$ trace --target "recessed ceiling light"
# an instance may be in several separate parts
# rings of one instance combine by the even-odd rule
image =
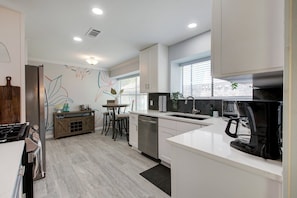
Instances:
[[[104,12],[100,9],[98,8],[94,8],[93,7],[92,12],[97,15],[102,15],[103,13]]]
[[[73,37],[73,40],[76,41],[81,42],[83,40],[79,37]]]
[[[188,28],[193,28],[197,27],[197,24],[195,23],[190,23],[188,26]]]

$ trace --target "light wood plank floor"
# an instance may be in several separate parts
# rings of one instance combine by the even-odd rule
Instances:
[[[53,140],[46,140],[47,167],[46,178],[34,182],[34,197],[37,198],[168,198],[169,196],[138,174],[156,165],[157,163],[145,157],[127,145],[126,136],[119,137],[117,141],[113,141],[111,136],[105,136],[98,132]]]

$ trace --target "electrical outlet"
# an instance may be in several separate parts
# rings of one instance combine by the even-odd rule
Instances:
[[[153,106],[153,100],[150,100],[150,106]]]

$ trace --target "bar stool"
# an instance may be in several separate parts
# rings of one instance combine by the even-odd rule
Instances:
[[[129,113],[125,113],[126,108],[125,107],[124,113],[123,113],[116,115],[117,124],[118,128],[118,130],[120,133],[121,136],[124,128],[126,135],[126,137],[129,145]],[[131,109],[129,110],[133,111],[134,101],[135,100],[132,100],[131,107]],[[115,135],[115,140],[117,136],[117,132]]]
[[[112,120],[111,120],[109,115],[111,110],[112,109],[107,108],[107,111],[105,112],[103,112],[103,123],[102,132],[101,135],[102,133],[103,135],[104,131],[106,136],[108,132],[110,127],[111,123]],[[107,100],[107,104],[114,104],[115,102],[115,100]]]

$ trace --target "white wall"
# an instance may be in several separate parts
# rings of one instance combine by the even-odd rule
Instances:
[[[0,6],[0,42],[5,45],[9,53],[10,61],[6,62],[0,62],[0,85],[2,86],[6,85],[6,76],[11,76],[12,78],[11,82],[12,86],[19,86],[21,91],[21,122],[25,122],[25,81],[24,68],[25,62],[24,29],[24,23],[22,14],[20,12],[16,11]]]
[[[177,61],[181,62],[182,61],[184,62],[194,58],[200,58],[205,56],[206,55],[210,55],[211,43],[211,35],[210,31],[206,31],[208,32],[203,33],[191,38],[171,46],[169,46],[169,53],[168,57],[170,62],[173,61]]]
[[[116,81],[110,79],[107,71],[102,71],[94,69],[85,68],[70,66],[61,65],[50,63],[46,63],[29,61],[29,65],[44,65],[44,82],[46,94],[45,109],[46,114],[45,116],[47,121],[46,125],[47,137],[51,137],[53,128],[53,112],[55,112],[58,105],[62,105],[66,102],[68,102],[70,107],[70,111],[79,111],[79,105],[89,105],[90,108],[95,111],[95,128],[102,128],[102,112],[106,111],[106,109],[102,107],[102,104],[106,104],[106,99],[114,99],[110,92],[111,87],[116,87]]]
[[[170,88],[171,92],[181,91],[181,80],[180,71],[178,65],[179,63],[186,62],[192,60],[201,58],[206,56],[210,56],[211,44],[211,35],[210,31],[204,33],[176,44],[169,47],[168,55],[170,67],[170,83],[171,87]]]
[[[297,28],[296,24],[297,22],[297,1],[293,0],[285,0],[285,57],[284,80],[284,108],[283,112],[284,116],[283,120],[284,122],[283,126],[284,146],[283,162],[284,172],[283,186],[284,190],[283,197],[286,198],[297,198],[297,157],[296,153],[297,149],[297,105],[296,101],[297,95],[297,91],[296,87],[297,83]]]

